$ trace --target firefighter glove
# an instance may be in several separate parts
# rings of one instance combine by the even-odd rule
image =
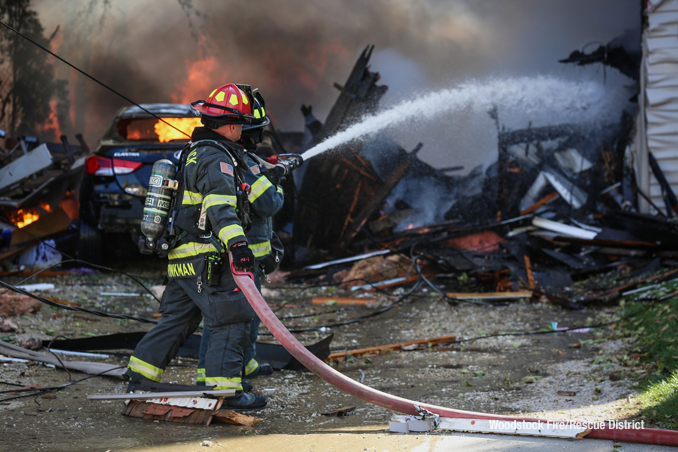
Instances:
[[[254,267],[255,263],[254,256],[248,245],[247,241],[244,241],[233,244],[230,248],[231,254],[232,254],[233,264],[237,270],[246,270]]]
[[[286,168],[282,165],[276,165],[275,167],[268,169],[265,173],[271,182],[275,185],[279,185],[285,177],[286,173]]]

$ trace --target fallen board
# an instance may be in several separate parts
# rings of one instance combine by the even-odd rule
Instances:
[[[324,361],[329,362],[338,361],[346,359],[349,355],[354,358],[365,356],[371,356],[386,353],[392,351],[402,350],[405,347],[415,345],[434,345],[452,343],[456,341],[456,336],[445,336],[434,338],[390,344],[366,348],[333,353],[328,356]]]

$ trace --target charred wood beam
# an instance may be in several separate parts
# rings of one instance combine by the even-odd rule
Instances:
[[[389,178],[377,191],[371,199],[363,208],[356,217],[349,228],[339,242],[339,245],[335,251],[335,254],[345,247],[351,241],[364,225],[368,219],[381,205],[386,198],[407,172],[413,162],[411,158],[403,162],[394,172]]]
[[[501,132],[498,137],[500,147],[509,147],[513,145],[538,141],[544,141],[556,139],[565,136],[569,136],[580,132],[581,127],[569,124],[525,129],[508,132]]]

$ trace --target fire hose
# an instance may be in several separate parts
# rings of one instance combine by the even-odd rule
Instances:
[[[255,286],[251,273],[238,271],[232,265],[232,271],[236,282],[261,320],[285,349],[308,369],[325,381],[344,392],[364,401],[395,412],[413,415],[418,415],[417,406],[443,417],[451,418],[514,422],[538,422],[565,425],[571,422],[488,414],[447,408],[418,402],[388,394],[366,386],[340,373],[313,355],[289,332],[272,311]],[[601,428],[592,428],[585,436],[589,438],[645,443],[649,444],[678,446],[678,431],[646,428],[640,429],[620,429],[606,426]]]

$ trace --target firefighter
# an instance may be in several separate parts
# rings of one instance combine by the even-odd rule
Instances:
[[[257,144],[263,140],[263,129],[271,122],[265,111],[265,101],[259,92],[255,91],[253,107],[254,120],[249,124],[243,126],[241,142],[246,152],[246,159],[249,169],[244,176],[251,189],[248,197],[251,207],[251,227],[246,235],[256,263],[254,275],[257,288],[261,291],[261,276],[272,273],[281,259],[282,249],[272,250],[271,241],[273,237],[272,218],[282,207],[284,202],[284,193],[280,183],[283,178],[299,165],[297,160],[283,161],[274,166],[265,164],[256,152]],[[256,359],[256,344],[260,319],[256,316],[250,323],[249,339],[244,352],[244,367],[243,374],[245,378],[253,378],[271,375],[273,370],[269,363],[259,363]],[[209,328],[204,328],[202,337],[198,367],[197,385],[205,385],[205,355],[210,336]]]
[[[257,316],[233,280],[228,257],[229,250],[236,269],[244,270],[254,267],[254,257],[244,232],[249,227],[248,204],[244,174],[247,167],[242,146],[236,143],[240,139],[243,125],[255,118],[251,114],[254,97],[246,85],[226,84],[214,90],[206,101],[197,101],[192,104],[205,127],[196,127],[191,138],[191,146],[182,153],[183,167],[183,193],[178,193],[182,211],[199,211],[198,227],[201,233],[185,229],[169,253],[168,282],[159,311],[162,315],[160,321],[139,343],[130,359],[127,374],[130,378],[128,392],[139,386],[153,382],[160,382],[165,368],[183,343],[197,328],[202,318],[211,335],[206,352],[205,383],[215,389],[236,389],[236,396],[225,399],[224,406],[235,408],[258,408],[266,405],[265,397],[243,391],[241,376],[244,349],[250,332],[250,322]]]

